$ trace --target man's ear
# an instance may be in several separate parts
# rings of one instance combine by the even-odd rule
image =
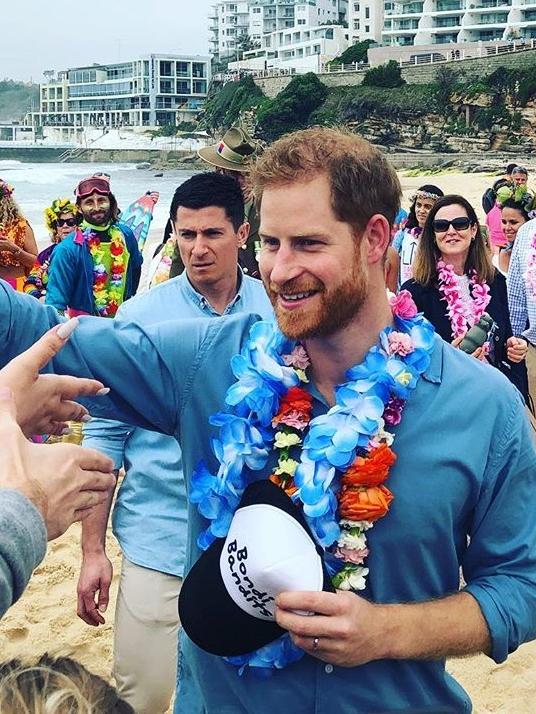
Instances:
[[[250,231],[250,226],[249,222],[244,222],[239,228],[237,232],[237,239],[238,247],[241,247],[246,244]]]
[[[375,214],[369,220],[362,234],[362,240],[366,239],[367,243],[366,250],[366,258],[369,266],[383,261],[385,255],[390,242],[391,234],[389,222],[382,214]]]

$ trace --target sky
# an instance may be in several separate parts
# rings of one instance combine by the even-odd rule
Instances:
[[[96,63],[110,63],[130,60],[147,53],[208,54],[208,13],[215,0],[6,0],[2,5],[0,16],[0,78],[39,82],[43,80],[43,70],[59,70]]]

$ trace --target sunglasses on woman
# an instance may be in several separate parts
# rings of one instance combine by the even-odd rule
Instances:
[[[75,218],[71,218],[65,219],[58,218],[56,222],[58,227],[66,226],[71,227],[77,226],[77,222]]]
[[[451,220],[443,219],[435,219],[432,223],[433,230],[437,233],[446,233],[451,225],[457,231],[463,230],[467,230],[472,224],[471,220],[467,217],[457,217]]]

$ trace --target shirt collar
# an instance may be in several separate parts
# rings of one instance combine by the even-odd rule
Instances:
[[[216,313],[210,303],[204,295],[196,290],[188,278],[186,270],[184,270],[179,277],[179,279],[182,283],[183,288],[186,292],[189,299],[196,303],[202,309],[208,309],[216,314]],[[232,309],[236,303],[242,300],[242,294],[244,286],[244,275],[242,269],[238,265],[237,287],[238,287],[236,295],[227,306],[223,314],[228,314]]]

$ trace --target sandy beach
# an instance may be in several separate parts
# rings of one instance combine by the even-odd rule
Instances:
[[[67,534],[50,545],[46,558],[37,570],[21,600],[6,614],[0,623],[0,652],[3,659],[19,656],[33,658],[46,651],[71,654],[96,673],[109,678],[111,668],[114,610],[120,559],[118,547],[112,535],[108,539],[108,552],[114,563],[115,571],[112,587],[112,600],[106,616],[106,625],[95,629],[86,625],[76,617],[76,587],[80,558],[80,528],[76,524]],[[536,642],[522,647],[510,657],[507,663],[498,665],[484,656],[472,657],[449,661],[448,668],[471,695],[475,714],[528,714],[536,710]],[[494,180],[490,176],[448,173],[440,175],[411,177],[401,176],[404,193],[404,207],[407,208],[408,198],[418,186],[428,183],[438,185],[446,193],[460,193],[470,200],[481,216],[480,198],[484,190]],[[147,255],[158,236],[155,232],[147,247]]]

